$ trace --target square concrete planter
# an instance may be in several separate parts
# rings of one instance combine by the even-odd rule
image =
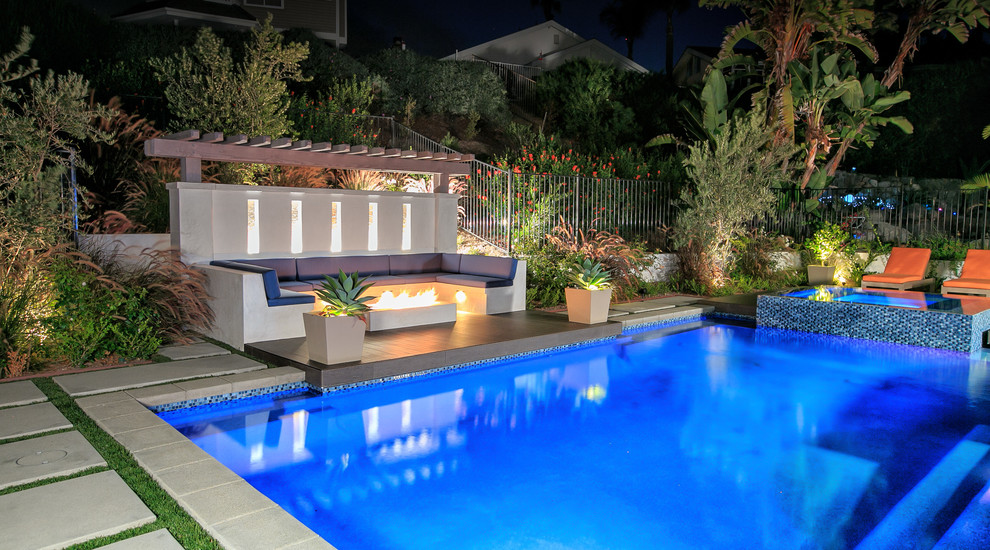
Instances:
[[[589,290],[573,288],[565,288],[565,295],[569,322],[592,324],[607,322],[608,312],[611,297],[611,289],[597,290]]]
[[[835,284],[834,280],[835,266],[831,266],[807,265],[808,277],[808,282],[809,286],[831,285]]]
[[[325,317],[315,312],[308,312],[303,314],[304,326],[309,357],[313,361],[327,365],[361,360],[366,326],[365,322],[357,317],[349,316],[339,316]]]

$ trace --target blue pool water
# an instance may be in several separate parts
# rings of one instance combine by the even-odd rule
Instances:
[[[948,297],[941,295],[917,292],[870,290],[846,287],[818,287],[820,288],[805,289],[786,292],[782,296],[815,300],[820,300],[820,289],[828,294],[829,301],[856,303],[938,311],[957,312],[962,312],[961,302],[959,298]]]
[[[163,418],[341,550],[368,549],[464,549],[845,548],[854,546],[977,425],[990,423],[990,369],[986,356],[703,321],[622,337],[613,342],[461,372],[334,395],[252,399],[216,407],[161,413]],[[952,491],[952,501],[930,520],[936,541],[987,481],[972,472]]]

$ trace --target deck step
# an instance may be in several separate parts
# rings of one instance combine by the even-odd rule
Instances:
[[[990,546],[990,483],[988,483],[976,496],[939,541],[933,550],[984,550]]]
[[[712,312],[715,308],[708,306],[700,306],[684,305],[652,311],[635,313],[615,318],[615,320],[622,323],[623,328],[644,324],[657,322],[696,315],[701,315]]]
[[[990,450],[990,426],[978,425],[946,455],[884,518],[857,547],[857,550],[892,549],[930,549],[936,542],[929,531],[938,513],[949,501],[960,485]]]

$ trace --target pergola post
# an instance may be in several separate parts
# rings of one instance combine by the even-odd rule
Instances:
[[[195,183],[202,183],[202,176],[201,167],[202,163],[200,158],[182,157],[180,161],[181,177],[181,181]]]

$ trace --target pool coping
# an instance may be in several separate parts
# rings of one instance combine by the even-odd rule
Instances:
[[[243,549],[334,549],[336,548],[158,416],[157,412],[192,406],[295,389],[307,388],[324,393],[362,389],[413,377],[443,375],[456,370],[486,367],[499,362],[548,353],[561,349],[588,346],[615,339],[618,334],[464,363],[338,386],[334,388],[319,388],[305,381],[305,373],[294,367],[272,368],[239,375],[237,384],[223,378],[209,378],[116,391],[76,398],[77,405],[131,454],[142,468],[199,524],[224,547]],[[699,320],[705,316],[695,314],[626,328],[654,328]]]

